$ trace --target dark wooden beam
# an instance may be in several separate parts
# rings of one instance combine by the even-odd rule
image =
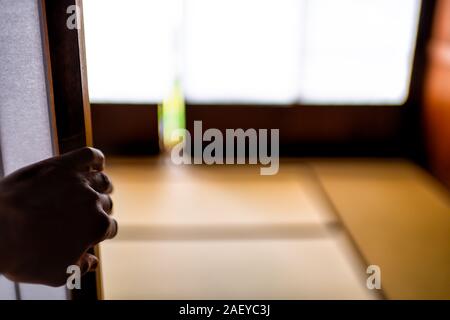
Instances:
[[[57,146],[61,154],[82,147],[92,145],[92,135],[90,111],[87,82],[82,13],[82,0],[41,0],[41,14],[43,18],[42,26],[44,31],[44,50],[47,56],[46,63],[49,74],[49,82],[51,86],[51,112],[54,118],[55,129],[57,134]],[[100,268],[96,272],[89,273],[82,278],[82,290],[72,290],[70,294],[72,299],[91,300],[100,299],[102,294]],[[70,6],[77,6],[80,10],[79,28],[68,28],[67,21],[70,15],[67,11]],[[90,252],[99,254],[97,247]]]

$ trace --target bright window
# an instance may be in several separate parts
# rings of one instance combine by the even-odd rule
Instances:
[[[187,100],[196,103],[317,103],[346,104],[351,103],[384,104],[400,104],[407,98],[421,0],[148,0],[85,0],[84,5],[89,87],[91,102],[130,103],[158,103],[166,96],[176,78],[180,80]]]

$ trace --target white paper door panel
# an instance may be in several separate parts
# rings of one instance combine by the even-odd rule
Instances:
[[[14,300],[17,298],[16,295],[14,284],[1,275],[0,276],[0,300]]]
[[[0,0],[0,144],[4,174],[7,174],[21,167],[48,157],[53,154],[49,109],[44,60],[39,15],[38,0]],[[5,299],[11,298],[34,299],[66,299],[66,290],[62,288],[53,288],[42,286],[19,285],[18,296],[14,293],[14,286],[2,277],[0,281],[0,298]]]

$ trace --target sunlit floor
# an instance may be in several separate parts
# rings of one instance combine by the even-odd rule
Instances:
[[[392,279],[392,259],[372,248],[374,238],[389,238],[389,233],[369,236],[364,235],[385,226],[371,219],[365,227],[357,218],[365,219],[365,213],[383,209],[382,205],[374,206],[366,194],[358,198],[359,187],[378,192],[370,182],[358,187],[365,178],[365,170],[376,178],[395,173],[397,183],[420,170],[405,162],[391,163],[353,162],[284,159],[281,164],[279,173],[274,176],[259,176],[259,166],[173,166],[167,159],[161,158],[115,158],[108,160],[107,171],[115,183],[114,213],[121,226],[117,238],[101,245],[104,299],[378,299],[392,293],[402,297],[398,288],[401,284]],[[450,219],[444,212],[450,208],[445,195],[434,189],[416,190],[416,197],[425,197],[425,204],[431,203],[439,234],[447,229],[450,236]],[[369,290],[366,285],[368,264],[375,261],[381,264],[383,277],[386,269],[389,285],[381,290]],[[449,271],[442,275],[444,282],[450,273],[450,261],[447,254],[434,267],[440,270],[447,266]],[[391,207],[397,208],[395,193],[402,184],[385,189],[390,195]],[[435,255],[447,248],[450,254],[450,240],[448,236],[435,241],[448,241]],[[450,289],[444,285],[436,288],[448,295]],[[347,208],[350,199],[354,199],[356,207]],[[353,195],[349,199],[345,190],[351,190]],[[402,212],[409,209],[408,205],[401,206]],[[370,204],[371,208],[363,209],[364,203]],[[348,226],[357,229],[347,232]],[[345,180],[353,177],[356,181]]]

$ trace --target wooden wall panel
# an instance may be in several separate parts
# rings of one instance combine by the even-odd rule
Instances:
[[[426,132],[429,164],[433,173],[450,188],[450,0],[439,0],[436,9],[432,38],[428,48],[428,60],[427,75],[425,85],[424,115]]]

